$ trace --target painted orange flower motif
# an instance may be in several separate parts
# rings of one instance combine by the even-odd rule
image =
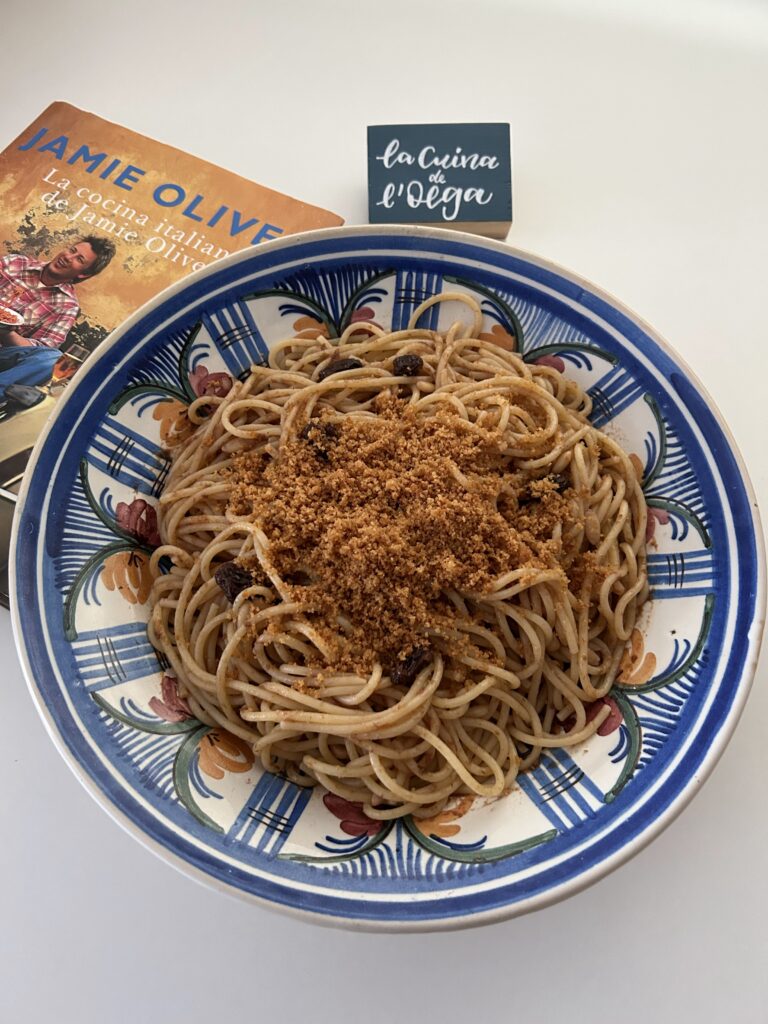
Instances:
[[[104,562],[102,569],[102,580],[108,591],[117,591],[123,599],[132,604],[144,604],[148,599],[152,585],[149,559],[140,551],[122,551],[109,556]]]
[[[442,838],[451,838],[459,833],[461,826],[454,823],[468,812],[472,805],[474,797],[468,795],[462,798],[452,807],[444,810],[431,818],[418,820],[414,819],[414,823],[423,834],[428,836],[432,835]]]
[[[655,654],[645,652],[643,635],[636,627],[632,633],[628,646],[625,650],[621,660],[617,681],[625,685],[638,686],[650,680],[655,672],[657,661]]]
[[[517,344],[515,336],[511,334],[500,324],[496,324],[492,327],[490,332],[484,332],[479,335],[480,340],[487,341],[509,351],[515,352],[517,348]]]
[[[206,733],[200,741],[198,748],[200,770],[210,777],[219,780],[224,777],[225,772],[241,773],[249,770],[255,762],[252,748],[242,739],[221,728],[215,728]]]
[[[162,441],[170,447],[179,444],[190,436],[194,428],[187,415],[187,407],[181,402],[174,399],[156,404],[153,409],[153,419],[160,421],[160,432]]]
[[[293,324],[295,336],[299,338],[314,339],[321,337],[329,338],[329,332],[327,324],[313,317],[307,315],[298,318]]]

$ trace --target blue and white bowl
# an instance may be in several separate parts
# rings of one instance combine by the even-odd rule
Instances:
[[[647,843],[682,809],[718,760],[744,706],[756,661],[764,613],[765,571],[754,498],[738,454],[711,401],[688,370],[648,326],[596,288],[566,271],[497,243],[436,229],[355,227],[326,230],[273,242],[235,255],[163,292],[114,332],[68,390],[37,446],[26,477],[15,527],[12,581],[15,636],[32,693],[49,731],[70,767],[107,811],[150,849],[194,877],[260,902],[328,923],[394,929],[446,928],[495,920],[554,902],[598,879]],[[355,805],[259,771],[242,741],[192,718],[146,634],[149,553],[155,539],[152,513],[169,467],[163,443],[178,414],[203,388],[264,360],[271,344],[299,330],[322,330],[334,337],[354,318],[399,328],[426,297],[449,288],[476,295],[485,313],[484,332],[502,341],[522,330],[524,358],[553,362],[589,390],[594,402],[593,420],[640,460],[650,515],[649,560],[653,597],[610,698],[611,715],[584,748],[552,751],[500,801],[458,806],[427,824],[371,822]],[[425,313],[423,326],[445,327],[457,312],[444,303]]]

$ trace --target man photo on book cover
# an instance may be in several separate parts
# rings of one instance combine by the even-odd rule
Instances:
[[[24,319],[20,324],[0,323],[0,399],[4,396],[6,387],[12,384],[45,385],[50,381],[54,367],[61,355],[60,351],[81,309],[75,291],[76,284],[103,271],[115,255],[115,244],[109,239],[94,235],[88,235],[74,241],[47,262],[17,253],[0,257],[0,306]]]

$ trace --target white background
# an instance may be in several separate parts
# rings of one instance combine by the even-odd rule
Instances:
[[[578,271],[622,299],[657,327],[693,366],[727,419],[748,464],[762,507],[768,506],[766,269],[768,265],[768,8],[741,2],[509,3],[504,0],[337,2],[314,0],[94,3],[5,1],[0,8],[3,49],[0,145],[12,139],[52,100],[63,99],[338,213],[354,224],[366,220],[365,126],[402,121],[510,121],[514,132],[515,223],[509,241]],[[356,935],[320,928],[251,907],[196,885],[142,849],[92,802],[60,760],[37,717],[16,662],[8,615],[0,610],[2,709],[0,731],[0,1019],[9,1022],[224,1022],[470,1021],[667,1022],[768,1022],[766,768],[767,661],[764,655],[745,715],[716,772],[692,805],[652,846],[611,877],[559,906],[507,923],[468,932],[415,936]]]

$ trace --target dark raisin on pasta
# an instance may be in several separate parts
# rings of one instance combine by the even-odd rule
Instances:
[[[230,561],[218,567],[214,573],[214,578],[217,584],[232,604],[241,592],[254,584],[253,573],[234,562]]]
[[[363,361],[353,357],[343,358],[329,364],[320,371],[317,378],[318,382],[324,381],[328,376],[342,372],[363,367]]]
[[[411,354],[397,356],[393,361],[393,369],[395,375],[413,377],[418,375],[421,371],[423,367],[423,360],[419,355]]]
[[[316,456],[325,462],[329,462],[329,449],[338,438],[340,433],[338,426],[334,423],[315,420],[310,420],[301,431],[299,435],[301,439],[306,441],[313,450]]]
[[[542,481],[551,485],[550,489],[560,494],[572,486],[570,478],[566,474],[558,473],[556,474],[550,474],[541,481],[537,480],[530,483],[518,494],[518,504],[521,509],[525,508],[540,502],[545,492],[541,488]]]
[[[527,489],[523,489],[518,496],[518,508],[523,509],[535,504],[539,500],[537,496],[533,494]]]
[[[310,585],[313,581],[311,575],[303,570],[299,569],[294,572],[286,573],[284,577],[286,582],[293,586],[297,586],[304,587]]]
[[[406,656],[395,663],[390,672],[390,677],[393,684],[400,686],[410,686],[414,681],[416,677],[429,661],[430,657],[429,647],[415,646]]]
[[[561,494],[572,485],[570,479],[566,474],[560,473],[551,475],[550,479],[554,482],[556,490]]]

